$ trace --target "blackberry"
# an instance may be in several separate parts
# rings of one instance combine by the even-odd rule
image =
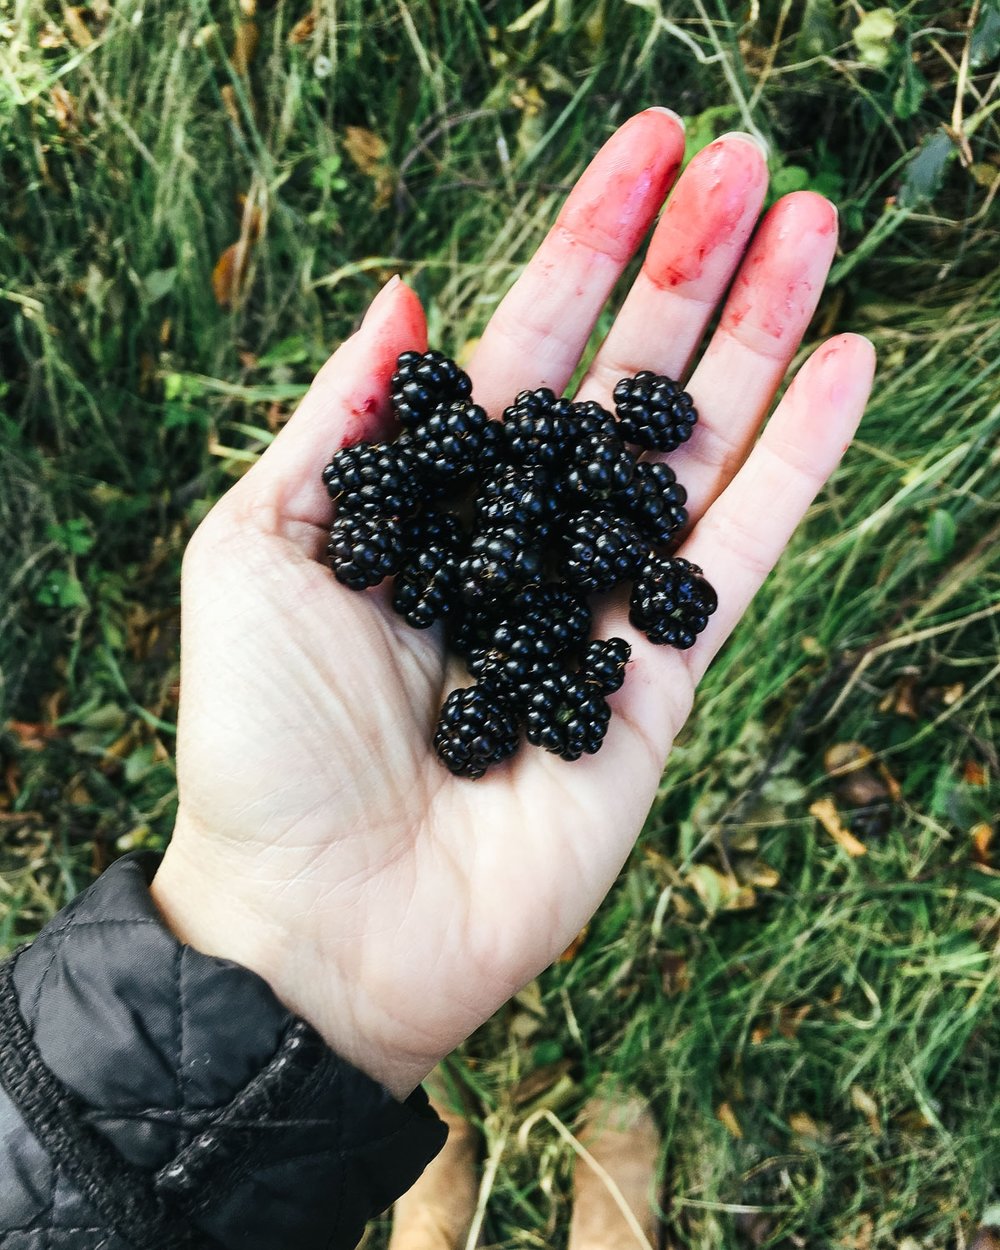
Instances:
[[[493,630],[484,646],[477,648],[471,652],[468,663],[469,671],[484,686],[501,692],[515,705],[522,705],[530,693],[552,669],[554,659],[561,649],[558,638],[537,622],[521,620],[504,620]]]
[[[472,605],[494,602],[541,578],[542,560],[531,533],[522,525],[489,526],[476,534],[471,541],[468,553],[459,565],[460,593],[467,604]]]
[[[467,662],[476,651],[487,646],[495,625],[493,618],[479,607],[471,608],[460,599],[446,618],[447,638],[448,648]]]
[[[323,471],[323,481],[331,498],[337,502],[339,512],[364,513],[372,515],[397,516],[410,514],[414,509],[417,501],[412,460],[403,447],[371,442],[360,442],[337,451]]]
[[[425,419],[401,437],[397,445],[404,447],[418,476],[426,483],[451,487],[455,481],[465,480],[474,474],[487,439],[487,430],[491,422],[483,408],[466,400],[457,400],[439,406]]]
[[[571,489],[588,494],[604,494],[625,489],[633,477],[635,458],[626,449],[613,417],[597,403],[591,402],[572,404],[573,439],[568,458],[569,466],[566,482]]]
[[[592,617],[591,609],[582,597],[563,585],[555,583],[544,583],[528,587],[510,602],[509,615],[513,619],[544,627],[556,646],[556,653],[559,654],[581,644],[590,632]]]
[[[631,647],[625,640],[615,637],[607,640],[594,640],[590,642],[584,654],[579,671],[579,675],[596,686],[603,696],[619,690],[624,681],[626,665],[631,655]]]
[[[632,624],[645,632],[653,643],[672,645],[680,649],[689,648],[706,625],[709,617],[717,608],[717,595],[699,567],[679,557],[649,561],[634,584],[631,595],[630,618]]]
[[[545,678],[531,694],[526,715],[526,735],[528,741],[568,760],[578,759],[581,755],[595,753],[603,742],[610,718],[610,707],[596,685],[577,674],[562,672]]]
[[[631,521],[604,510],[584,509],[568,519],[564,533],[564,550],[559,569],[566,580],[575,589],[588,593],[607,591],[634,575],[647,554],[640,534]]]
[[[502,762],[514,754],[519,741],[519,729],[516,715],[510,704],[494,691],[477,686],[451,691],[441,711],[434,738],[434,747],[440,759],[452,773],[471,778],[481,777],[492,764]]]
[[[390,381],[392,408],[399,422],[404,428],[412,428],[427,418],[439,404],[468,398],[471,394],[471,383],[467,374],[441,352],[432,350],[425,353],[412,351],[401,354],[397,361],[397,367]]]
[[[646,449],[667,452],[675,449],[688,439],[697,420],[697,415],[690,396],[674,380],[647,370],[618,382],[613,393],[621,436],[625,441]]]
[[[404,554],[405,526],[399,519],[346,514],[340,514],[333,520],[327,552],[330,565],[338,581],[352,589],[358,590],[379,584],[385,577],[397,571]]]
[[[572,405],[565,399],[557,399],[551,389],[544,387],[533,391],[527,390],[520,392],[512,405],[505,409],[503,416],[503,428],[506,438],[509,459],[520,465],[553,468],[564,461],[571,442],[571,428],[568,420]]]
[[[677,483],[673,470],[666,464],[639,461],[636,465],[632,480],[625,489],[611,498],[612,506],[635,521],[644,535],[654,544],[668,543],[675,533],[687,523],[688,515],[683,506],[687,497],[684,487]]]
[[[559,480],[541,469],[506,466],[497,473],[481,481],[476,500],[476,520],[482,526],[511,524],[525,527],[541,540],[548,535],[551,520],[558,508]]]
[[[462,527],[457,517],[446,513],[426,513],[415,522],[407,537],[407,550],[393,586],[393,607],[414,629],[426,629],[453,610],[457,598],[457,556],[463,541]]]

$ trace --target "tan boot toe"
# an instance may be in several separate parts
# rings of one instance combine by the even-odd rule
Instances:
[[[449,1134],[443,1150],[431,1162],[411,1189],[397,1200],[393,1210],[393,1224],[388,1250],[464,1250],[475,1213],[478,1188],[476,1174],[478,1133],[468,1120],[449,1109],[432,1097],[432,1105],[448,1126]]]
[[[655,1194],[660,1138],[647,1103],[634,1097],[619,1099],[593,1098],[584,1109],[586,1124],[578,1139],[597,1167],[592,1166],[584,1156],[575,1161],[573,1207],[567,1250],[649,1250],[657,1245],[658,1219]]]

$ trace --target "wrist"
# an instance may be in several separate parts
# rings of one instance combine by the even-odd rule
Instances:
[[[291,924],[279,912],[283,887],[270,882],[256,889],[252,872],[239,862],[239,850],[221,860],[208,838],[196,837],[180,820],[150,887],[150,894],[168,928],[180,941],[204,954],[231,961],[260,975],[285,1007],[312,1025],[336,1054],[387,1088],[398,1099],[405,1100],[441,1056],[406,1052],[386,1040],[385,1032],[396,1024],[366,1000],[363,986],[347,983],[333,958],[327,958],[309,917],[296,910]]]

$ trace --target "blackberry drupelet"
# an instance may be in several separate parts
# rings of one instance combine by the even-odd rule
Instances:
[[[610,707],[596,685],[577,674],[562,672],[544,679],[531,694],[526,717],[526,736],[528,741],[568,760],[578,759],[583,754],[593,754],[599,749],[606,734],[610,718]]]
[[[625,489],[633,477],[635,458],[625,447],[613,416],[594,401],[571,404],[571,416],[573,439],[568,455],[569,470],[566,478],[567,484],[573,491],[600,495]]]
[[[478,686],[453,690],[441,710],[434,738],[434,747],[440,759],[452,773],[471,778],[481,777],[491,765],[507,760],[516,750],[519,739],[518,719],[512,707],[497,692]]]
[[[365,441],[338,450],[323,471],[323,481],[331,498],[337,502],[339,512],[365,513],[371,515],[398,516],[410,514],[415,508],[417,500],[413,461],[404,447]]]
[[[408,430],[427,418],[439,404],[468,398],[471,394],[471,382],[467,374],[441,352],[432,350],[424,353],[406,352],[399,356],[396,369],[390,381],[392,408],[401,426]]]
[[[595,684],[601,694],[606,695],[617,691],[624,683],[625,669],[631,654],[631,647],[624,639],[614,637],[606,640],[596,639],[590,642],[584,654],[579,670],[579,675],[587,681]]]
[[[615,510],[631,518],[650,542],[661,545],[670,542],[675,534],[687,523],[688,515],[683,505],[687,497],[685,489],[677,482],[673,470],[666,464],[639,461],[636,465],[633,478],[626,488],[612,497],[610,503]]]
[[[648,450],[672,451],[688,439],[697,420],[697,415],[690,396],[674,380],[647,370],[639,372],[632,378],[622,379],[615,387],[613,395],[619,420],[619,433],[625,441]]]
[[[358,590],[377,585],[387,576],[397,572],[403,557],[405,537],[405,524],[395,518],[340,514],[332,522],[327,554],[330,565],[338,581],[352,589]]]
[[[633,586],[630,607],[630,619],[633,625],[645,632],[653,643],[672,645],[680,649],[689,648],[706,625],[709,617],[717,609],[717,595],[699,567],[679,557],[669,559],[655,559],[648,562]]]
[[[646,556],[646,547],[638,530],[632,522],[605,510],[583,509],[565,522],[560,570],[566,583],[585,593],[595,593],[609,590],[633,576]]]

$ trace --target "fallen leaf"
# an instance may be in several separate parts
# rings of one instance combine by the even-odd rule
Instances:
[[[788,1124],[794,1133],[800,1136],[818,1140],[823,1135],[820,1127],[813,1118],[804,1112],[795,1112],[788,1119]]]
[[[848,854],[853,857],[859,857],[867,854],[867,849],[843,824],[832,799],[826,798],[815,801],[808,810],[821,824],[834,841]]]
[[[738,1140],[743,1138],[743,1131],[729,1103],[724,1101],[716,1110],[716,1117],[724,1126],[733,1138]]]
[[[553,1087],[573,1066],[572,1060],[562,1059],[556,1062],[542,1066],[529,1073],[515,1084],[511,1092],[511,1101],[516,1108],[530,1102]]]
[[[384,141],[371,130],[358,126],[346,126],[343,142],[344,150],[361,172],[367,175],[373,175],[380,163],[385,159],[387,147]]]
[[[801,1025],[812,1009],[812,1004],[807,1003],[796,1008],[782,1007],[779,1014],[778,1030],[785,1039],[792,1039],[796,1037]]]
[[[318,17],[317,11],[313,10],[293,25],[288,36],[288,44],[297,45],[305,42],[313,36],[316,28]]]
[[[981,865],[988,866],[992,865],[992,855],[991,850],[994,837],[994,831],[991,825],[985,822],[978,822],[970,832],[972,843],[972,855],[973,861]]]
[[[879,1137],[883,1134],[877,1104],[873,1097],[858,1085],[853,1085],[850,1091],[850,1098],[853,1107],[863,1114],[873,1135]]]
[[[721,873],[709,864],[697,864],[689,873],[685,883],[698,895],[707,911],[712,914],[719,910],[748,910],[756,905],[756,895],[752,887],[741,885],[734,876]]]
[[[242,131],[242,120],[235,89],[231,83],[226,83],[219,89],[225,111],[233,125]]]
[[[661,983],[664,992],[669,998],[690,989],[690,978],[686,956],[682,952],[666,951],[660,957]]]
[[[38,38],[38,44],[41,49],[48,50],[64,47],[67,41],[65,32],[52,22],[48,21],[39,29]]]
[[[75,101],[68,91],[62,86],[57,84],[52,88],[50,95],[57,124],[62,132],[75,131],[77,127],[77,113]]]
[[[863,769],[874,759],[872,751],[856,740],[835,744],[828,748],[824,754],[824,768],[828,776],[837,777]]]
[[[764,1041],[771,1036],[771,1030],[769,1025],[763,1023],[755,1026],[751,1032],[750,1039],[752,1045],[759,1045]]]
[[[57,726],[50,724],[12,720],[5,723],[5,729],[12,733],[18,738],[20,746],[25,749],[35,751],[40,751],[44,749],[46,743],[60,736],[61,732]]]
[[[86,47],[93,43],[93,37],[82,16],[85,9],[81,6],[66,6],[64,10],[64,19],[71,39],[80,48]]]
[[[235,71],[242,76],[247,76],[259,42],[259,29],[255,22],[249,21],[244,21],[239,23],[236,29],[235,40],[232,61]]]
[[[963,769],[963,780],[970,785],[978,786],[982,786],[986,784],[986,772],[982,765],[977,761],[970,759],[965,762]]]
[[[562,952],[557,962],[563,963],[572,961],[577,955],[585,942],[589,929],[589,923],[580,930],[566,949]]]

